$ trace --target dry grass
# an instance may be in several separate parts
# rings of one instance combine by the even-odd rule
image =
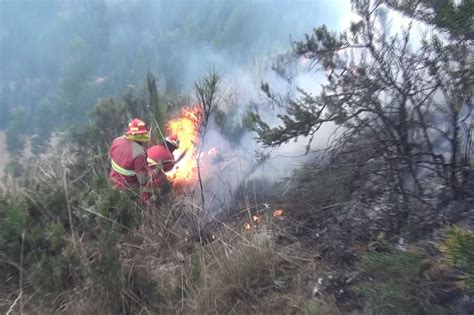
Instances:
[[[180,314],[260,314],[264,313],[309,314],[315,310],[325,310],[329,307],[323,302],[315,303],[307,292],[300,292],[301,288],[293,288],[290,274],[295,272],[298,262],[286,255],[275,241],[275,232],[270,224],[262,225],[257,229],[249,232],[243,230],[241,221],[221,225],[214,235],[215,241],[205,244],[190,241],[190,234],[194,233],[198,219],[195,213],[199,210],[182,197],[160,207],[151,209],[140,208],[141,223],[138,227],[121,232],[114,246],[96,247],[83,235],[76,239],[77,250],[81,263],[80,280],[73,289],[61,293],[54,300],[55,310],[62,313],[73,314],[99,313],[104,314],[126,313],[141,314],[171,313]],[[24,301],[26,311],[35,309],[51,310],[51,305],[43,304],[44,300],[30,294]],[[110,270],[105,276],[96,276],[97,265]],[[98,217],[98,221],[107,219]],[[281,283],[285,285],[282,290]]]
[[[261,234],[257,234],[231,244],[211,246],[207,251],[203,251],[200,258],[201,262],[201,272],[204,285],[195,292],[195,308],[198,313],[208,313],[212,314],[229,313],[252,309],[258,303],[258,299],[274,288],[276,279],[281,272],[282,260],[275,251],[274,245],[271,240]]]
[[[189,196],[173,196],[158,208],[145,208],[135,205],[133,212],[139,225],[132,227],[124,226],[114,217],[115,213],[103,214],[102,210],[112,205],[115,211],[120,212],[124,206],[107,199],[107,190],[101,191],[90,189],[86,178],[94,175],[95,169],[90,169],[79,173],[74,168],[78,162],[76,156],[66,147],[56,146],[32,160],[24,160],[24,175],[17,181],[22,188],[15,192],[17,197],[25,197],[37,204],[43,221],[61,222],[65,229],[61,239],[66,245],[61,255],[72,255],[74,264],[68,271],[67,276],[73,284],[55,296],[47,298],[34,284],[35,273],[42,271],[29,268],[24,269],[25,289],[22,299],[22,306],[27,313],[49,313],[86,314],[90,313],[111,314],[122,313],[145,314],[167,313],[186,314],[240,314],[283,313],[298,314],[309,313],[314,306],[311,297],[311,287],[306,291],[293,286],[291,275],[298,272],[300,261],[288,255],[286,250],[276,243],[274,226],[269,222],[252,231],[244,231],[243,224],[246,219],[234,219],[230,222],[211,222],[218,229],[205,232],[202,210],[194,204]],[[50,208],[50,204],[42,199],[47,192],[63,192],[65,197],[56,210]],[[9,297],[3,301],[4,305],[12,306],[19,292],[10,292]],[[87,197],[91,204],[86,207],[81,199],[84,190],[88,191]]]
[[[123,281],[122,296],[133,304],[134,310],[147,313],[208,314],[239,314],[245,312],[253,314],[282,311],[282,301],[292,300],[291,313],[305,313],[311,302],[307,296],[296,301],[295,295],[289,295],[279,290],[279,279],[288,279],[289,266],[295,267],[296,263],[285,255],[275,242],[274,233],[268,226],[261,226],[257,231],[247,232],[242,231],[242,221],[229,225],[222,224],[218,230],[214,231],[214,241],[203,245],[198,242],[191,242],[189,237],[198,221],[194,216],[197,209],[184,200],[175,200],[175,202],[159,209],[143,209],[144,219],[139,227],[122,238],[120,245],[122,272],[126,276]],[[142,305],[134,301],[141,301]]]

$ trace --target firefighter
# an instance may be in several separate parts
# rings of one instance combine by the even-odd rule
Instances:
[[[149,130],[145,123],[138,119],[133,119],[128,125],[128,127],[124,135],[116,138],[112,143],[109,150],[109,157],[110,155],[112,169],[110,173],[110,178],[114,188],[128,190],[137,190],[141,187],[145,186],[148,180],[148,170],[146,152],[144,146],[149,142],[150,138]]]
[[[171,171],[177,162],[179,162],[184,157],[185,151],[176,161],[174,158],[173,153],[179,146],[179,141],[178,136],[172,135],[167,137],[166,137],[163,143],[150,147],[147,152],[147,160],[149,173],[151,177],[150,182],[145,187],[142,194],[142,202],[148,203],[152,196],[165,195],[171,190],[171,184],[166,176],[165,172]]]

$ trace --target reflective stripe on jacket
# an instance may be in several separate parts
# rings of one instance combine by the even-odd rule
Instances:
[[[134,170],[128,170],[124,168],[123,168],[119,165],[112,159],[111,160],[111,166],[113,170],[120,174],[124,176],[135,176],[136,174]]]

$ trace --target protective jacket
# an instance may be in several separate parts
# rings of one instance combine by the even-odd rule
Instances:
[[[147,152],[147,159],[148,165],[161,167],[164,172],[170,171],[174,166],[175,162],[173,154],[168,149],[164,144],[159,144],[149,148]]]
[[[175,163],[174,157],[173,155],[164,144],[161,144],[150,147],[147,152],[148,172],[151,178],[149,182],[146,185],[143,191],[142,196],[142,202],[148,202],[152,196],[165,195],[170,189],[170,184],[166,176],[165,172],[170,171],[173,167]]]
[[[130,140],[123,136],[117,138],[113,141],[109,150],[109,155],[111,159],[111,167],[110,178],[115,188],[124,189],[130,188],[131,189],[135,189],[146,184],[147,180],[147,172],[148,172],[145,149],[137,142]]]

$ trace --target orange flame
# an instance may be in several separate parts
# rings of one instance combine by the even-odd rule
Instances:
[[[247,231],[250,231],[252,227],[252,225],[248,222],[247,221],[244,225],[244,229]]]
[[[192,107],[184,108],[181,110],[178,117],[169,121],[166,126],[168,134],[177,135],[180,141],[180,146],[174,156],[180,156],[185,150],[187,152],[183,159],[177,163],[173,170],[167,173],[168,177],[173,180],[173,184],[182,185],[190,184],[196,181],[197,175],[197,163],[196,158],[197,146],[199,142],[199,129],[201,122],[201,110],[197,105]]]
[[[175,159],[179,157],[185,152],[184,156],[167,175],[172,182],[174,187],[188,187],[198,182],[198,165],[197,160],[199,157],[199,166],[201,171],[201,175],[204,180],[209,174],[209,167],[213,164],[213,160],[218,154],[218,150],[214,147],[206,151],[200,151],[199,145],[201,141],[200,136],[201,119],[202,119],[201,107],[198,105],[181,109],[177,118],[169,120],[166,125],[167,135],[176,135],[180,141],[179,149],[174,152]]]
[[[275,209],[277,210],[273,211],[272,216],[274,217],[278,217],[282,216],[283,212],[283,209]]]

